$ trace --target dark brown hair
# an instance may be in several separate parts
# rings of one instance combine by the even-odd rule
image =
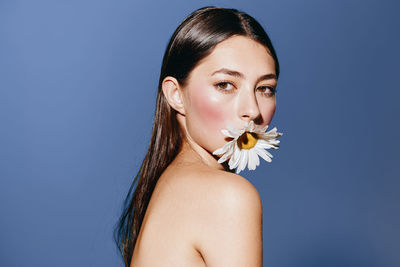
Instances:
[[[130,265],[133,252],[143,219],[153,191],[158,180],[162,173],[177,155],[181,146],[183,135],[178,123],[175,110],[170,107],[162,91],[162,83],[165,77],[170,76],[175,77],[181,86],[185,86],[189,74],[200,61],[212,52],[213,48],[222,41],[234,35],[240,35],[248,37],[264,45],[275,61],[275,71],[278,78],[279,74],[279,64],[275,51],[269,38],[261,25],[252,17],[235,9],[221,8],[211,6],[198,9],[188,16],[178,27],[173,34],[169,42],[163,58],[158,87],[158,92],[151,139],[146,155],[140,168],[130,187],[123,206],[123,211],[114,232],[115,241],[127,267]]]

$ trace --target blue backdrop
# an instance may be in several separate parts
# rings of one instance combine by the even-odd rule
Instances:
[[[283,133],[280,149],[272,151],[274,158],[271,164],[264,162],[256,171],[243,173],[259,190],[263,203],[263,232],[264,266],[284,267],[339,266],[368,266],[391,267],[400,266],[400,211],[400,161],[399,90],[399,2],[362,0],[356,1],[319,0],[239,1],[136,1],[88,0],[74,1],[38,0],[34,1],[0,0],[0,266],[123,266],[112,239],[112,229],[121,210],[122,201],[145,153],[149,139],[154,111],[156,91],[163,54],[170,36],[181,21],[195,9],[207,5],[238,8],[255,17],[265,27],[275,46],[282,69],[277,92],[277,111],[270,125]]]

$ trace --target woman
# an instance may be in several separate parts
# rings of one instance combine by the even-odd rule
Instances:
[[[262,266],[262,206],[258,192],[250,182],[230,170],[227,161],[219,163],[220,156],[213,153],[233,139],[222,134],[229,125],[240,129],[252,122],[259,127],[268,126],[274,114],[276,103],[275,94],[279,69],[277,57],[269,38],[261,26],[250,16],[237,10],[213,7],[204,7],[193,12],[181,23],[172,36],[164,55],[159,82],[156,109],[151,140],[146,156],[125,200],[125,207],[116,232],[118,245],[122,253],[126,266]]]

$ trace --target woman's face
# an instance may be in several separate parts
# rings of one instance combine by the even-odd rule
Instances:
[[[247,37],[241,36],[233,36],[217,44],[212,53],[203,59],[192,71],[185,86],[182,91],[187,131],[193,141],[211,153],[226,143],[226,137],[221,133],[221,129],[225,129],[229,125],[242,128],[245,122],[252,120],[258,125],[263,126],[269,125],[275,112],[276,104],[275,88],[277,83],[274,60],[263,45]]]

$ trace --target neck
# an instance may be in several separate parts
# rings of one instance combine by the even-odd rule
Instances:
[[[192,140],[185,138],[182,142],[181,149],[179,153],[179,157],[183,157],[182,158],[185,162],[192,163],[200,163],[214,169],[224,170],[225,169],[223,165],[217,162],[218,160],[211,154],[203,148],[201,147]]]
[[[184,162],[191,163],[201,163],[211,168],[221,170],[230,171],[227,162],[221,163],[223,164],[218,163],[218,158],[217,158],[205,149],[199,145],[192,139],[188,133],[184,120],[178,117],[178,122],[179,120],[185,137],[183,138],[180,151],[178,155]]]

